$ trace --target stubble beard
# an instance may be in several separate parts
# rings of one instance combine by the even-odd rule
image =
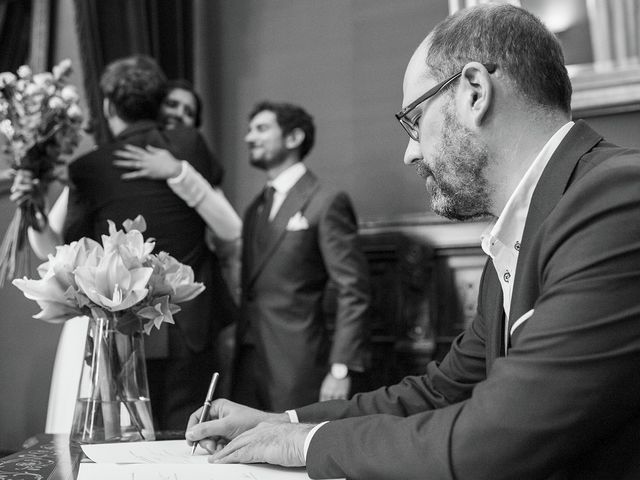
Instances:
[[[284,162],[286,158],[286,152],[284,150],[277,152],[271,156],[266,156],[254,157],[250,151],[249,156],[249,161],[252,166],[261,170],[267,171],[278,166]]]
[[[489,162],[489,157],[486,145],[469,129],[463,126],[457,119],[452,101],[447,103],[444,108],[444,120],[442,130],[442,141],[430,168],[423,159],[417,165],[417,173],[424,178],[431,176],[430,202],[432,210],[437,214],[449,219],[463,221],[490,215],[491,199],[491,188],[484,174]]]

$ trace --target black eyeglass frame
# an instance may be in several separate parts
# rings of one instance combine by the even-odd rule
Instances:
[[[433,97],[439,93],[461,76],[462,71],[459,72],[444,80],[433,87],[414,101],[395,114],[396,118],[412,140],[419,141],[418,131],[416,123],[415,123],[417,119],[411,120],[406,119],[407,115],[423,102]],[[497,70],[497,64],[493,63],[487,63],[483,65],[491,75]]]

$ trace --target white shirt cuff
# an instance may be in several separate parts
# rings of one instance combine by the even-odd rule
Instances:
[[[179,183],[183,180],[186,175],[187,165],[185,164],[189,163],[183,160],[179,162],[181,162],[181,170],[178,176],[169,178],[167,180],[168,183],[173,184]]]
[[[308,434],[305,440],[303,452],[305,461],[305,465],[306,464],[307,454],[310,443],[313,437],[318,430],[323,426],[330,422],[326,421],[315,426]]]
[[[289,417],[290,423],[299,423],[299,420],[297,414],[295,410],[286,410],[285,412]]]

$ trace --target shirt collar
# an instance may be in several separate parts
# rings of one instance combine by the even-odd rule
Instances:
[[[571,121],[561,127],[547,142],[532,163],[512,194],[499,217],[485,231],[482,236],[482,247],[486,254],[493,258],[495,253],[491,247],[497,239],[502,245],[513,246],[518,250],[534,190],[549,160],[561,142],[575,123]]]
[[[269,183],[278,193],[287,194],[307,171],[306,165],[301,162],[297,162],[282,172],[274,179]]]

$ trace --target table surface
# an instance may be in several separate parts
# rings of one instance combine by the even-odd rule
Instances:
[[[80,462],[89,461],[83,453],[80,445],[74,442],[69,442],[69,435],[45,434],[39,434],[31,439],[33,444],[25,449],[0,459],[0,480],[75,480],[77,476]],[[156,432],[157,439],[175,439],[184,438],[184,432]]]

